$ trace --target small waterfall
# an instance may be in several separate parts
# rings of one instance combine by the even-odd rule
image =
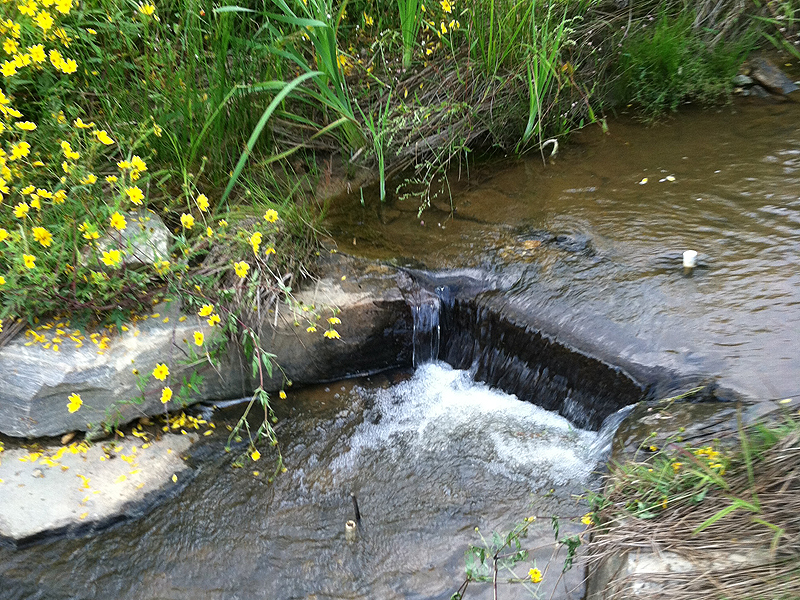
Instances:
[[[419,302],[411,306],[413,317],[413,366],[417,367],[422,364],[434,361],[438,358],[440,343],[440,314],[441,302],[438,296],[427,295],[423,298],[419,298]]]
[[[469,275],[443,275],[417,271],[400,273],[398,286],[413,318],[412,362],[415,368],[440,359],[458,369],[470,371],[476,381],[484,382],[548,410],[557,412],[581,428],[599,431],[605,418],[627,405],[633,405],[648,394],[648,388],[623,369],[572,346],[568,342],[537,327],[536,316],[511,310],[501,289],[488,289],[478,292],[479,284]]]

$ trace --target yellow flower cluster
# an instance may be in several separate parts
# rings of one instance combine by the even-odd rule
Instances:
[[[0,21],[0,36],[5,36],[3,40],[3,52],[10,57],[0,64],[0,72],[4,78],[10,78],[29,67],[40,70],[47,61],[57,70],[65,74],[71,74],[77,71],[77,62],[71,58],[65,58],[58,49],[52,48],[46,52],[45,44],[50,46],[56,43],[68,47],[71,39],[57,21],[63,17],[69,15],[73,4],[72,0],[40,0],[40,4],[34,0],[23,0],[16,6],[17,16]],[[39,39],[23,40],[23,31],[28,38],[35,36]]]
[[[712,446],[706,446],[693,451],[693,454],[697,457],[706,461],[708,465],[708,467],[716,471],[721,475],[725,473],[725,465],[723,464],[721,455],[719,451],[714,450]]]

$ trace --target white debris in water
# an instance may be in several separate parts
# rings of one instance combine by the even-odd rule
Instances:
[[[482,465],[485,469],[510,478],[545,485],[560,485],[570,482],[583,483],[595,468],[601,456],[597,449],[606,445],[597,443],[599,433],[579,429],[559,415],[473,380],[468,372],[456,370],[443,363],[429,363],[420,367],[411,379],[386,390],[359,390],[359,394],[374,395],[376,405],[352,435],[349,451],[335,459],[331,466],[334,471],[357,469],[360,463],[359,456],[366,451],[389,453],[398,460],[415,461],[433,455],[441,458],[441,465],[453,464],[449,457],[456,456]]]

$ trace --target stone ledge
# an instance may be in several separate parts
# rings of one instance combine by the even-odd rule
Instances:
[[[38,344],[28,345],[23,331],[0,349],[0,433],[17,437],[34,438],[97,428],[102,424],[118,426],[144,416],[156,415],[179,407],[170,403],[165,407],[160,400],[161,387],[169,384],[176,392],[183,378],[194,368],[177,364],[196,331],[203,331],[207,338],[215,332],[193,313],[182,322],[177,302],[158,308],[159,317],[133,323],[127,331],[110,339],[103,351],[88,341],[80,348],[64,342],[57,353]],[[263,346],[276,355],[283,372],[278,371],[263,385],[268,392],[283,388],[283,373],[296,384],[334,380],[411,363],[412,316],[397,288],[393,268],[336,254],[324,258],[325,277],[297,293],[298,302],[316,306],[325,319],[338,309],[340,341],[323,338],[324,326],[309,334],[288,308],[281,304],[277,327],[273,329],[274,315],[266,315],[260,332]],[[257,384],[236,345],[232,343],[218,368],[203,363],[197,368],[205,381],[191,402],[238,398],[251,395]],[[170,377],[165,383],[149,378],[144,394],[138,388],[133,369],[149,375],[158,363],[170,364]],[[67,412],[68,396],[78,392],[84,403],[76,413]]]

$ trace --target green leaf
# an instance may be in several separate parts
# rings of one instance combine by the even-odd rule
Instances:
[[[246,147],[239,159],[229,182],[220,199],[220,203],[224,203],[235,185],[251,153],[267,122],[280,103],[296,88],[307,80],[324,74],[320,71],[312,71],[304,74],[297,77],[289,83],[284,85],[283,89],[279,92],[265,110],[260,118],[247,142]]]
[[[232,5],[234,6],[225,6],[212,9],[214,13],[218,14],[225,13],[238,12],[253,13],[257,13],[257,11],[250,9],[238,6]]]

